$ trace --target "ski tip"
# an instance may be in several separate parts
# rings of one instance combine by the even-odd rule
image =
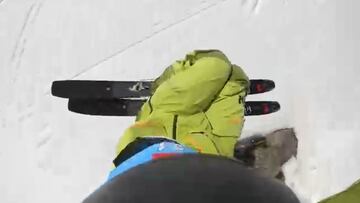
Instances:
[[[263,113],[264,114],[268,114],[273,113],[279,111],[281,107],[280,108],[280,104],[276,101],[266,101],[268,102],[263,102],[261,105]]]
[[[275,82],[273,80],[265,79],[252,79],[254,80],[250,80],[250,94],[258,94],[267,92],[272,91],[275,87]]]
[[[275,112],[279,111],[281,107],[279,102],[274,101],[269,104],[271,109],[271,112]]]
[[[247,101],[245,104],[245,115],[248,116],[255,116],[269,114],[274,113],[280,110],[281,107],[280,106],[279,102],[275,101]]]
[[[52,95],[58,97],[65,98],[67,98],[63,96],[60,86],[62,85],[60,84],[64,82],[62,81],[53,81],[52,84],[51,89],[51,93]]]
[[[51,94],[54,96],[62,98],[69,98],[68,94],[72,87],[71,86],[73,82],[73,80],[57,80],[52,82],[51,90]]]

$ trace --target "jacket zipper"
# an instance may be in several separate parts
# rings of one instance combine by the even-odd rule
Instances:
[[[148,104],[150,109],[150,113],[154,112],[153,111],[153,108],[151,102],[152,97],[150,97],[148,101]]]
[[[175,141],[176,140],[177,132],[177,125],[178,115],[174,115],[173,122],[172,137]]]

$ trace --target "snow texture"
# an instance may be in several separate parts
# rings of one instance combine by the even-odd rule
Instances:
[[[129,80],[155,78],[168,64],[194,49],[219,49],[224,51],[233,62],[243,67],[251,78],[270,78],[276,81],[277,86],[274,91],[256,96],[249,96],[248,100],[265,99],[281,101],[282,111],[271,115],[247,118],[243,136],[258,132],[268,132],[276,128],[295,127],[299,141],[298,158],[290,161],[285,168],[287,183],[294,190],[304,203],[311,203],[344,189],[360,177],[360,135],[360,111],[357,104],[360,99],[360,56],[360,25],[358,12],[360,0],[184,0],[180,1],[170,0],[105,0],[101,1],[87,0],[0,0],[0,203],[12,203],[79,202],[103,183],[111,167],[116,142],[126,127],[133,122],[133,118],[93,117],[76,114],[67,111],[66,100],[50,96],[50,88],[52,80],[69,79],[92,79]]]

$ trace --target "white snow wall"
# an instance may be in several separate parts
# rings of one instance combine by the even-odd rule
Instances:
[[[94,117],[67,112],[67,100],[51,97],[50,90],[52,80],[71,79],[91,79],[130,80],[155,78],[168,64],[194,49],[219,49],[224,51],[233,62],[243,67],[251,78],[270,78],[276,80],[277,88],[270,93],[249,97],[248,100],[263,99],[280,101],[283,110],[272,115],[247,118],[243,134],[246,136],[254,132],[266,132],[276,128],[294,126],[299,136],[299,151],[297,159],[292,160],[286,167],[287,184],[294,189],[303,202],[312,203],[345,188],[360,177],[360,135],[360,111],[357,104],[360,99],[360,61],[359,57],[360,31],[359,16],[360,0],[166,0],[24,0],[0,0],[0,203],[12,203],[79,202],[104,181],[111,166],[116,141],[134,118]]]

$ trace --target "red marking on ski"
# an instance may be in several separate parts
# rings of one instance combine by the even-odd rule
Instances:
[[[270,108],[268,104],[263,104],[263,112],[265,113],[269,113],[270,112]]]
[[[256,91],[259,92],[263,92],[264,89],[262,85],[260,84],[256,84]]]
[[[177,153],[154,153],[153,155],[152,153],[152,158],[153,160],[156,159],[171,157],[176,156],[181,154]]]

